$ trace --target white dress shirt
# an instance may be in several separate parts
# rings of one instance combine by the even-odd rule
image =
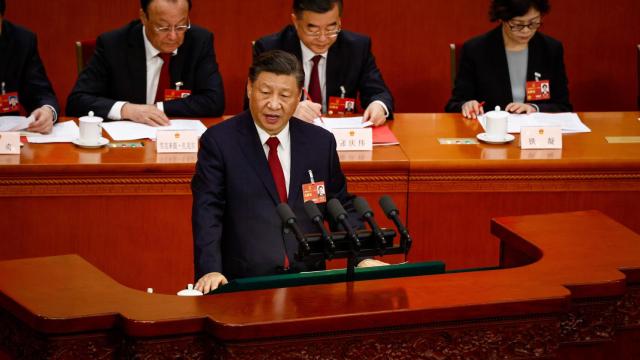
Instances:
[[[287,192],[287,197],[289,193],[291,162],[291,145],[290,138],[289,123],[287,122],[286,126],[276,136],[280,142],[277,148],[278,152],[278,156],[283,170]],[[254,122],[257,131],[267,159],[268,161],[269,147],[266,142],[271,136]]]
[[[142,29],[144,42],[146,62],[146,104],[154,104],[161,70],[163,65],[163,60],[159,57],[160,51],[155,48],[147,38],[144,25]],[[123,106],[128,102],[124,101],[117,101],[112,107],[108,115],[108,118],[114,120],[122,120],[121,112]],[[164,111],[163,103],[159,101],[156,105],[160,111]],[[172,54],[174,57],[177,53],[177,49]]]
[[[311,72],[313,67],[313,63],[312,59],[317,55],[321,55],[322,57],[318,64],[318,74],[322,97],[322,112],[327,113],[327,106],[326,77],[326,67],[328,55],[328,51],[321,54],[316,54],[311,50],[301,41],[300,42],[303,68],[305,76],[304,86],[308,91]],[[385,116],[388,117],[389,113],[387,106],[381,100],[376,100],[377,103],[381,104],[385,112]],[[339,84],[342,86],[345,84]]]

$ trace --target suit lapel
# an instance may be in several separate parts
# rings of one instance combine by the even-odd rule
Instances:
[[[309,169],[305,169],[305,156],[309,156],[311,149],[307,149],[309,142],[304,139],[301,133],[299,120],[293,119],[290,120],[290,131],[291,147],[290,145],[291,157],[290,182],[289,186],[288,203],[291,207],[293,205],[299,195],[303,183]]]
[[[142,32],[142,25],[138,24],[137,26],[133,26],[129,34],[129,49],[127,57],[132,89],[133,103],[146,104],[146,57]]]
[[[185,36],[185,40],[182,46],[180,46],[176,55],[172,57],[170,64],[170,87],[174,88],[176,82],[183,82],[183,88],[187,89],[193,85],[186,84],[184,79],[182,79],[183,70],[188,51],[187,50],[189,40],[188,31]]]
[[[542,59],[537,55],[541,54],[540,49],[540,36],[537,32],[529,43],[528,55],[527,68],[527,81],[532,81],[536,79],[534,73],[537,72],[541,74],[541,79],[549,79],[549,74],[542,73],[543,69],[541,67]]]
[[[343,52],[341,51],[342,38],[342,34],[339,33],[337,41],[330,47],[328,54],[326,70],[326,87],[325,100],[328,105],[329,101],[329,97],[339,94],[339,87],[343,85],[338,83],[340,80],[340,72],[341,64],[346,64],[341,57]]]
[[[254,171],[265,187],[275,204],[280,203],[279,198],[273,177],[270,170],[266,156],[255,127],[250,111],[246,111],[238,123],[237,129],[240,135],[239,146],[248,164],[250,164]]]

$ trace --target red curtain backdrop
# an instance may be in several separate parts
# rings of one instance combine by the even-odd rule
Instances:
[[[373,50],[384,77],[394,96],[398,112],[442,112],[450,93],[448,42],[460,43],[495,26],[487,20],[489,0],[419,0],[345,0],[343,28],[370,35],[373,40]],[[544,20],[542,31],[562,41],[565,46],[565,60],[570,82],[571,99],[577,111],[635,110],[637,94],[636,44],[640,43],[640,0],[628,0],[606,3],[599,0],[552,0],[552,11]],[[135,0],[88,1],[74,0],[44,1],[35,0],[8,1],[5,18],[29,28],[38,34],[40,53],[62,106],[76,79],[74,41],[94,38],[100,33],[119,27],[138,16],[139,2]],[[278,31],[290,21],[291,0],[193,0],[192,22],[207,28],[215,33],[215,44],[226,93],[226,114],[234,114],[241,110],[247,70],[251,59],[250,42],[260,36]]]

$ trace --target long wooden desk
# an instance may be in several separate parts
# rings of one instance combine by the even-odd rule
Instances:
[[[193,251],[191,221],[191,194],[190,185],[197,154],[157,154],[154,142],[144,141],[145,146],[140,148],[117,148],[83,149],[69,143],[55,144],[25,144],[20,155],[0,155],[0,239],[0,259],[9,259],[77,253],[121,283],[137,289],[153,288],[160,292],[173,293],[193,280]],[[350,191],[365,197],[373,207],[381,195],[391,194],[406,220],[409,163],[400,146],[377,148],[372,152],[345,152],[340,155]],[[345,267],[345,261],[333,260],[328,267]],[[222,119],[204,120],[206,126],[211,126]],[[391,225],[379,212],[378,218],[382,224]]]
[[[599,213],[593,211],[499,218],[492,223],[492,232],[502,240],[502,268],[494,270],[336,284],[296,287],[190,298],[146,293],[123,286],[76,255],[0,261],[0,350],[21,358],[220,358],[243,359],[298,358],[394,358],[527,359],[532,358],[591,359],[638,359],[640,349],[640,236]]]
[[[491,218],[499,216],[596,209],[640,233],[640,144],[608,144],[605,136],[640,136],[640,113],[579,113],[580,118],[593,131],[589,133],[563,135],[563,150],[520,150],[518,134],[514,142],[503,145],[440,145],[437,138],[472,138],[483,130],[476,120],[464,120],[459,114],[401,114],[392,126],[410,163],[408,225],[413,237],[417,239],[410,255],[411,260],[435,259],[444,260],[449,268],[468,268],[498,265],[499,242],[486,231]]]
[[[547,212],[598,209],[634,230],[640,232],[640,144],[607,144],[604,136],[640,136],[640,113],[581,113],[581,118],[594,132],[586,134],[565,135],[563,151],[521,151],[516,142],[504,145],[439,145],[439,137],[473,137],[482,130],[476,121],[464,121],[458,114],[398,114],[391,126],[401,142],[401,146],[379,147],[370,153],[341,153],[350,192],[367,197],[373,206],[381,194],[391,194],[400,208],[415,241],[410,257],[412,261],[443,260],[449,269],[496,266],[499,258],[498,240],[487,232],[491,217]],[[147,141],[144,149],[80,149],[71,144],[26,144],[20,156],[0,155],[0,228],[3,232],[0,244],[0,259],[8,259],[77,253],[124,285],[140,289],[152,287],[158,291],[172,293],[192,278],[191,197],[189,185],[193,172],[195,155],[156,154],[153,143]],[[377,211],[377,219],[387,226],[391,224]],[[207,126],[221,120],[208,120]],[[343,265],[334,261],[330,267]]]

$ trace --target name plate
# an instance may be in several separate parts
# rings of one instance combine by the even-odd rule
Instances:
[[[20,154],[20,132],[0,132],[0,154]]]
[[[198,149],[198,136],[195,131],[183,130],[177,131],[164,130],[160,131],[157,131],[156,141],[157,153],[197,153]]]
[[[337,151],[371,151],[373,147],[372,134],[372,129],[368,126],[367,128],[349,129],[332,129],[331,132],[333,133],[337,143]]]
[[[562,149],[562,127],[522,127],[520,137],[521,149]]]

